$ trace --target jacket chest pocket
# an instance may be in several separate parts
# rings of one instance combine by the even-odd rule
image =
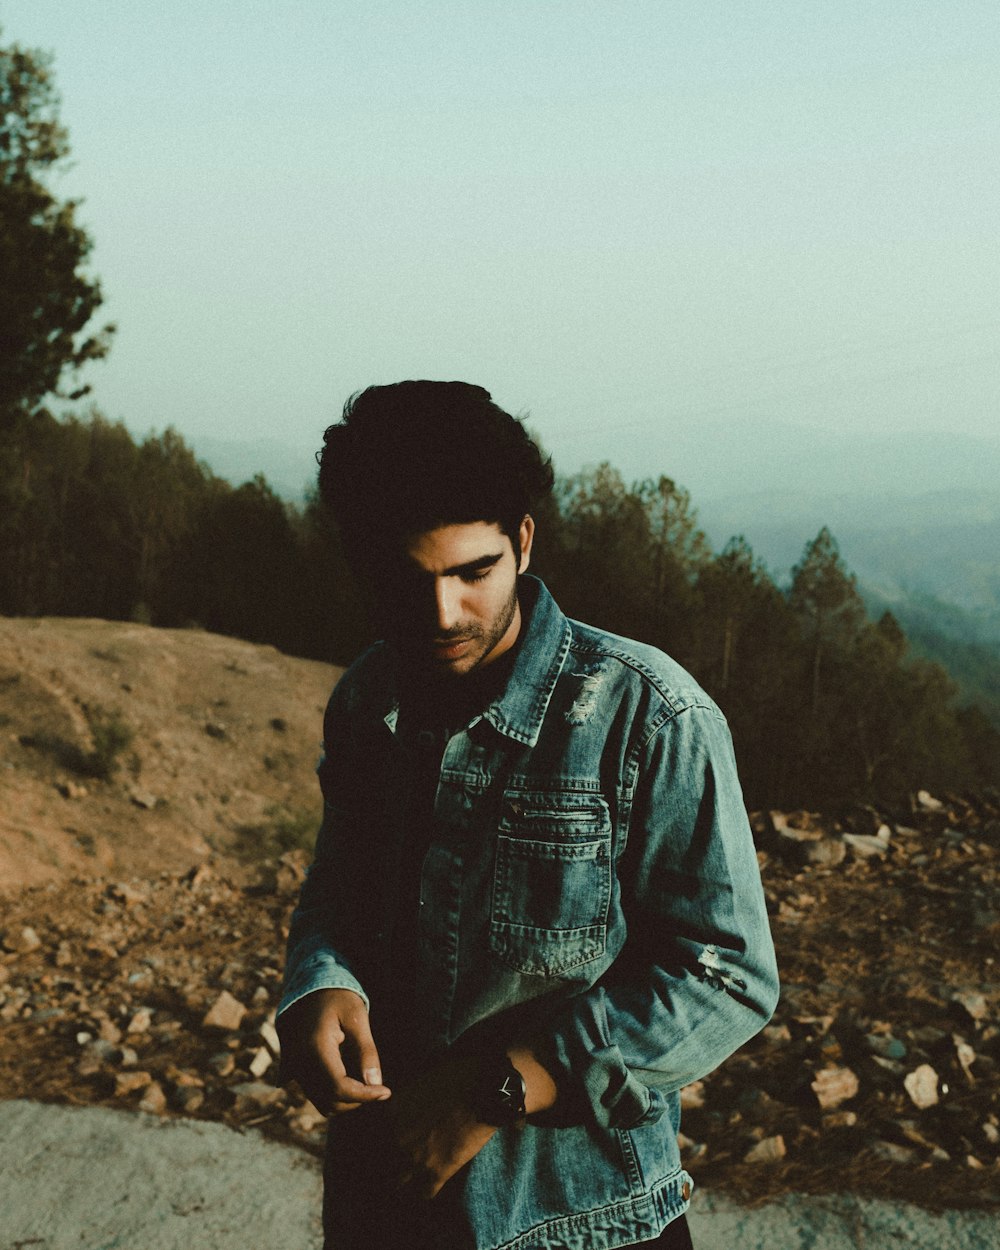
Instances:
[[[607,805],[597,796],[587,796],[586,801],[566,802],[566,796],[547,796],[536,801],[514,800],[506,804],[498,832],[489,928],[490,949],[515,971],[530,975],[559,975],[605,954],[612,879],[611,828]]]

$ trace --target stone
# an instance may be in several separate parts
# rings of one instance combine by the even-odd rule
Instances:
[[[201,1021],[204,1028],[223,1031],[237,1031],[248,1009],[228,991],[223,989]]]
[[[904,1086],[912,1102],[920,1109],[925,1109],[938,1104],[938,1073],[928,1064],[922,1064],[904,1078]]]
[[[134,906],[147,901],[147,895],[145,891],[126,882],[118,882],[108,887],[108,894],[127,907]]]
[[[208,1062],[209,1067],[220,1077],[225,1077],[231,1075],[235,1069],[235,1056],[230,1052],[220,1052],[211,1056]]]
[[[822,1125],[825,1130],[852,1128],[858,1124],[858,1117],[856,1112],[849,1110],[840,1110],[824,1114],[822,1118]]]
[[[786,1156],[787,1151],[783,1136],[779,1134],[761,1140],[748,1150],[744,1156],[744,1162],[752,1164],[770,1164],[777,1163]]]
[[[238,1115],[258,1112],[280,1105],[285,1099],[285,1090],[260,1081],[238,1083],[230,1087],[229,1092],[233,1099],[234,1109]]]
[[[858,1076],[847,1067],[829,1067],[818,1072],[811,1084],[820,1106],[824,1110],[835,1110],[840,1104],[856,1096],[859,1089]]]
[[[147,1087],[139,1105],[139,1109],[150,1114],[162,1115],[167,1110],[167,1101],[165,1093],[158,1082],[154,1081]]]
[[[148,1033],[152,1020],[152,1010],[147,1007],[140,1007],[133,1015],[126,1028],[126,1033],[135,1034]]]
[[[172,1096],[172,1103],[177,1110],[185,1114],[194,1114],[204,1104],[204,1094],[202,1090],[193,1086],[182,1085],[174,1089]]]
[[[98,1022],[98,1036],[103,1040],[109,1043],[113,1046],[117,1046],[121,1042],[123,1034],[120,1028],[109,1019],[105,1017]]]
[[[907,1051],[904,1043],[890,1034],[867,1034],[865,1039],[868,1049],[874,1054],[890,1060],[900,1060],[905,1058]]]
[[[800,843],[798,854],[800,861],[806,864],[817,867],[835,867],[841,864],[846,858],[847,848],[843,838],[822,837],[817,840]]]
[[[133,786],[128,792],[130,800],[134,805],[144,810],[153,810],[157,806],[158,800],[157,796],[148,791]]]
[[[888,826],[883,825],[881,829],[885,831],[884,838],[880,830],[880,835],[842,834],[843,840],[858,858],[867,859],[875,857],[883,857],[888,853],[890,845]]]
[[[967,991],[956,991],[951,996],[951,1001],[960,1006],[973,1021],[978,1024],[986,1020],[989,1015],[989,1008],[986,998],[982,993]]]
[[[275,1055],[280,1054],[280,1042],[277,1031],[273,1023],[269,1020],[265,1020],[260,1027],[259,1031],[259,1035],[265,1043]]]
[[[269,1050],[265,1047],[261,1047],[253,1053],[253,1056],[248,1066],[249,1073],[256,1078],[263,1076],[273,1062],[273,1058]]]
[[[150,1072],[139,1070],[117,1073],[115,1079],[114,1096],[122,1097],[147,1088],[154,1081]]]
[[[877,1140],[872,1147],[872,1153],[878,1158],[893,1164],[910,1166],[916,1163],[919,1157],[915,1150],[895,1143],[882,1140]]]
[[[212,879],[213,875],[211,868],[207,863],[203,862],[190,869],[185,875],[183,879],[188,886],[193,889],[201,886]]]
[[[9,952],[19,954],[27,954],[33,952],[41,947],[42,941],[35,929],[29,926],[25,926],[18,930],[5,933],[3,937],[2,945]]]
[[[705,1103],[705,1087],[703,1081],[696,1081],[680,1089],[680,1103],[682,1110],[692,1110],[702,1108]]]
[[[970,1068],[977,1058],[975,1050],[957,1034],[952,1037],[956,1050],[956,1056],[965,1075],[970,1084],[975,1084],[975,1078]]]
[[[945,806],[943,802],[931,796],[927,790],[921,788],[916,795],[916,800],[919,807],[925,811],[941,811]]]

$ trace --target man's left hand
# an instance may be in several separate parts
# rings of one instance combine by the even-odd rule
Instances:
[[[388,1160],[391,1184],[416,1197],[433,1199],[453,1175],[479,1153],[498,1129],[478,1120],[472,1107],[477,1070],[475,1059],[447,1059],[409,1084],[397,1089],[391,1101],[384,1104],[396,1150],[395,1158]]]

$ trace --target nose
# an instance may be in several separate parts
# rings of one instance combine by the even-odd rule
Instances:
[[[439,578],[435,584],[436,627],[441,634],[446,634],[454,628],[460,622],[460,592],[456,586],[452,584],[452,578]]]

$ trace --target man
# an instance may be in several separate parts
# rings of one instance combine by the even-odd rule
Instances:
[[[544,1250],[690,1244],[684,1217],[692,1188],[677,1149],[680,1088],[712,1069],[767,1021],[777,998],[776,973],[757,865],[724,719],[690,675],[654,648],[568,620],[528,569],[534,535],[532,509],[552,486],[552,472],[520,423],[493,404],[487,391],[461,383],[408,382],[371,388],[347,402],[343,420],[326,431],[319,492],[337,520],[348,555],[379,612],[386,641],[368,650],[342,678],[329,701],[319,776],[326,806],[314,860],[292,923],[280,1024],[284,1069],[330,1117],[324,1215],[328,1247]]]

